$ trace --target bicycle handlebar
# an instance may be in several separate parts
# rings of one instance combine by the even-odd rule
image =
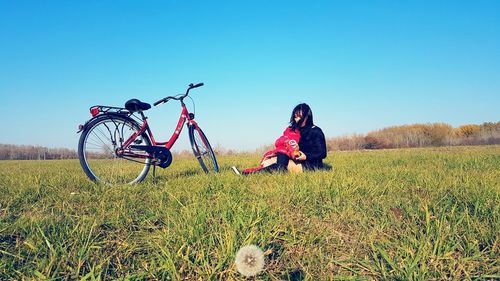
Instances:
[[[188,88],[185,94],[179,97],[175,96],[169,96],[162,99],[154,103],[154,106],[156,106],[162,103],[165,103],[172,99],[175,100],[181,100],[181,101],[188,95],[190,90],[196,88],[200,87],[204,85],[204,83],[199,83],[194,85],[192,82],[191,84],[189,84]]]
[[[205,83],[200,83],[193,85],[192,82],[189,86],[190,89],[192,89],[203,86],[204,84]]]
[[[168,102],[168,100],[172,99],[179,100],[181,99],[174,96],[168,96],[170,97],[166,97],[154,103],[154,106],[156,106],[160,104],[160,103],[164,103]]]

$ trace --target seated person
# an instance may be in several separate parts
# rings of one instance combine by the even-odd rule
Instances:
[[[327,154],[325,137],[321,129],[314,125],[312,112],[310,108],[306,103],[297,105],[293,110],[290,120],[290,126],[285,131],[282,137],[279,138],[275,144],[276,149],[265,154],[259,167],[247,169],[241,172],[235,167],[231,167],[236,174],[247,174],[265,171],[267,172],[282,171],[300,172],[304,170],[311,170],[323,168],[323,164],[322,159],[326,158]],[[297,137],[299,139],[297,148],[289,141],[293,140],[296,142]],[[270,158],[265,156],[269,154]]]

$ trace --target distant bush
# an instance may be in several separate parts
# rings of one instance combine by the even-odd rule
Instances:
[[[353,135],[336,138],[336,141],[327,141],[327,151],[342,150],[353,150],[364,149],[366,144],[365,135],[355,134]]]
[[[450,125],[445,123],[421,124],[394,126],[371,132],[365,135],[355,135],[330,138],[326,141],[328,150],[346,150],[369,149],[403,148],[418,147],[456,145],[475,145],[500,144],[500,122],[487,122],[480,125],[470,124],[454,128]]]

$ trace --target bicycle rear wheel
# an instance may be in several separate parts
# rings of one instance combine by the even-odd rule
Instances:
[[[123,156],[120,151],[124,142],[139,129],[139,125],[131,118],[125,116],[108,114],[98,117],[90,123],[82,133],[79,141],[78,154],[81,166],[88,177],[95,182],[114,185],[115,184],[131,184],[141,182],[146,176],[149,170],[152,160],[146,152],[130,148],[126,148],[124,151],[128,156]],[[151,142],[146,134],[137,136],[133,144],[151,145]]]
[[[202,168],[205,173],[218,172],[219,168],[217,162],[216,157],[208,140],[202,130],[197,126],[191,125],[189,128],[189,134],[190,140],[194,155],[198,160]]]

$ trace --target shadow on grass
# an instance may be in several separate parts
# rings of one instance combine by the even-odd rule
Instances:
[[[323,164],[323,168],[320,170],[329,171],[333,170],[333,166],[329,164],[325,163]]]
[[[285,280],[296,281],[300,281],[305,280],[305,273],[300,269],[295,269],[282,276],[282,279]]]
[[[167,172],[165,173],[163,172],[160,174],[157,173],[153,178],[153,173],[151,173],[151,180],[154,184],[155,183],[163,182],[169,179],[178,178],[187,178],[192,177],[197,175],[206,174],[200,169],[202,168],[196,169],[186,169],[181,171],[175,172],[169,172],[167,167]]]

